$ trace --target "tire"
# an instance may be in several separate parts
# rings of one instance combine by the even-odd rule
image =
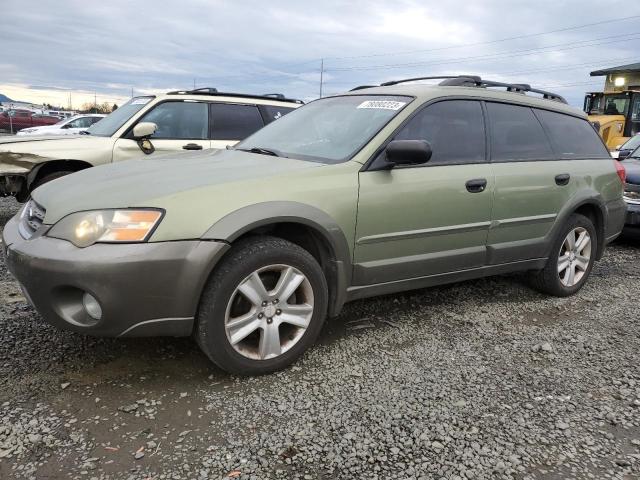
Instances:
[[[580,214],[572,214],[557,236],[552,246],[551,253],[546,265],[543,269],[532,274],[531,283],[535,289],[554,296],[563,297],[572,295],[579,291],[588,279],[594,264],[598,246],[597,241],[597,236],[594,224],[590,219]],[[572,249],[569,234],[573,234],[574,244]],[[587,240],[581,240],[583,234],[586,235]],[[572,268],[575,276],[571,277]],[[568,266],[561,270],[564,265]],[[581,242],[586,242],[583,246]]]
[[[229,373],[243,375],[261,375],[282,369],[290,365],[315,342],[322,328],[327,313],[328,291],[326,280],[320,265],[309,252],[286,240],[267,236],[258,236],[241,240],[221,261],[206,284],[201,298],[196,320],[195,337],[201,349],[215,364]]]
[[[30,186],[30,191],[32,191],[44,184],[61,177],[74,173],[73,171],[58,171],[48,174],[37,180]]]

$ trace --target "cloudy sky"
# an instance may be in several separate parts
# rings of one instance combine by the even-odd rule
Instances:
[[[415,76],[474,73],[490,79],[528,83],[561,93],[573,104],[581,107],[584,91],[601,89],[604,79],[588,77],[590,70],[640,61],[640,1],[610,0],[603,9],[599,0],[480,0],[473,2],[446,0],[365,0],[308,2],[292,0],[251,1],[235,0],[128,1],[2,0],[0,38],[0,91],[13,99],[67,105],[70,94],[74,106],[94,100],[120,103],[135,94],[208,86],[227,91],[262,93],[280,92],[309,101],[319,95],[321,59],[324,59],[323,94],[339,93],[357,85]]]

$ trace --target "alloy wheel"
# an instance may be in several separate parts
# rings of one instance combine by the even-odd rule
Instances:
[[[577,227],[569,232],[561,246],[557,265],[559,278],[562,284],[566,287],[572,287],[579,283],[586,273],[591,261],[592,242],[588,231],[582,227]]]
[[[309,325],[314,311],[314,301],[313,290],[307,277],[298,269],[289,265],[279,264],[263,267],[253,272],[240,282],[232,294],[227,306],[225,316],[225,330],[229,343],[237,353],[254,360],[265,360],[274,358],[288,351],[301,339]]]

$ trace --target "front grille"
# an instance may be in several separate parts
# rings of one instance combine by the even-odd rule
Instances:
[[[32,200],[29,200],[22,213],[19,224],[19,230],[24,239],[29,239],[42,227],[45,216],[46,210],[41,206]]]

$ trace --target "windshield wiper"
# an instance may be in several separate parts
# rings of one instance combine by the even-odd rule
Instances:
[[[79,134],[84,135],[91,135],[91,133],[85,130],[86,131],[80,131]]]
[[[253,147],[249,149],[238,149],[236,150],[242,151],[265,155],[267,155],[279,157],[283,157],[287,158],[283,153],[273,149],[269,149],[261,147]]]

